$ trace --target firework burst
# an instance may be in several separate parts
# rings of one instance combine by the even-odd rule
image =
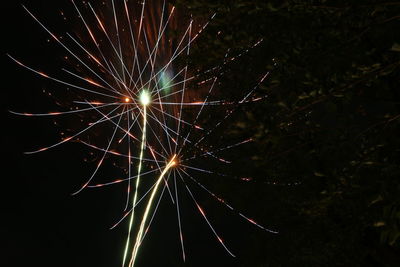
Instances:
[[[240,212],[197,180],[194,173],[225,175],[193,164],[207,158],[226,164],[231,162],[218,155],[223,151],[248,143],[251,139],[243,140],[216,148],[205,145],[207,141],[235,111],[239,106],[264,99],[255,94],[258,85],[266,79],[269,73],[265,73],[256,84],[234,100],[219,99],[222,93],[215,93],[219,81],[221,66],[201,72],[190,70],[188,58],[192,44],[209,23],[196,24],[190,16],[181,16],[173,6],[164,1],[136,2],[111,0],[97,5],[72,1],[82,32],[59,36],[30,10],[24,7],[27,12],[56,44],[65,50],[67,63],[61,70],[63,74],[62,78],[27,65],[12,55],[8,56],[17,64],[41,77],[62,85],[73,93],[68,96],[69,101],[62,101],[62,107],[69,106],[67,110],[48,113],[12,113],[27,116],[52,117],[76,114],[84,121],[84,126],[59,142],[26,153],[32,154],[45,151],[68,142],[78,142],[101,153],[95,168],[83,184],[73,194],[79,193],[86,188],[94,188],[126,183],[126,202],[124,215],[112,228],[126,219],[128,228],[121,266],[134,266],[141,245],[152,222],[165,191],[170,195],[171,201],[175,204],[182,255],[184,262],[186,257],[177,182],[181,181],[200,214],[217,240],[230,255],[235,256],[217,232],[190,188],[188,180],[242,218],[263,230],[273,233],[277,232],[267,228]],[[102,183],[95,183],[95,178],[104,162],[116,157],[125,160],[126,178],[115,179]],[[225,111],[215,115],[216,119],[209,119],[203,114],[215,113],[216,108]],[[241,54],[230,57],[227,52],[223,65],[238,58]],[[140,203],[144,206],[143,211],[136,209]],[[209,78],[200,79],[207,73]],[[249,47],[257,46],[261,41]]]

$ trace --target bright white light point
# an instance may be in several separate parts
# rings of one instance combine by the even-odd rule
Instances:
[[[150,102],[151,101],[149,93],[147,91],[143,90],[140,95],[140,102],[143,106],[147,106]]]

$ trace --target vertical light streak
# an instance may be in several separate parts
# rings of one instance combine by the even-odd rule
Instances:
[[[165,175],[171,167],[175,166],[176,164],[176,160],[175,162],[176,155],[174,155],[168,163],[163,171],[159,177],[148,201],[140,226],[137,236],[132,255],[129,265],[129,267],[133,267],[137,256],[138,251],[140,247],[142,240],[143,233],[144,227],[146,222],[155,196],[158,190],[158,188]]]
[[[122,266],[125,266],[126,259],[129,247],[130,241],[130,237],[133,224],[135,211],[134,210],[136,204],[138,192],[138,188],[140,184],[140,177],[142,166],[142,161],[145,147],[146,137],[147,112],[147,104],[142,102],[143,110],[143,120],[142,135],[142,139],[141,143],[139,160],[138,169],[138,174],[136,179],[135,190],[133,199],[132,204],[133,206],[129,223],[128,234],[124,252],[123,257],[123,261]]]

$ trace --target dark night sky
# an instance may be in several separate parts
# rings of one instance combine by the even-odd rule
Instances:
[[[52,46],[46,43],[47,36],[16,1],[5,1],[2,5],[3,35],[2,41],[5,46],[1,53],[3,67],[2,80],[2,155],[2,221],[1,234],[3,254],[0,265],[9,267],[18,266],[119,266],[123,244],[125,239],[126,224],[121,225],[117,230],[111,231],[107,228],[120,218],[124,204],[123,187],[84,191],[76,196],[70,196],[90,174],[94,166],[83,162],[83,154],[87,153],[87,149],[77,144],[68,144],[46,152],[32,155],[26,155],[22,153],[58,140],[58,128],[54,127],[52,118],[29,118],[12,115],[7,110],[26,112],[45,112],[54,108],[53,100],[42,93],[42,89],[47,88],[52,89],[55,85],[21,68],[6,56],[6,52],[33,66],[52,68],[52,61],[60,51],[53,42]],[[188,259],[187,266],[237,266],[243,259],[240,252],[242,247],[252,247],[255,240],[273,243],[276,237],[261,231],[242,221],[199,190],[195,189],[216,227],[232,249],[239,257],[235,259],[230,258],[213,236],[196,210],[191,200],[186,194],[181,197],[186,249]],[[142,248],[138,266],[180,266],[182,261],[178,236],[175,208],[166,194],[151,231]],[[26,5],[54,29],[63,30],[64,24],[52,24],[58,7],[46,5],[48,1],[37,1],[33,3],[26,1]],[[103,172],[110,173],[116,169],[106,167]]]

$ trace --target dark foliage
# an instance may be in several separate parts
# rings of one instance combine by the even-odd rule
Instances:
[[[207,18],[217,11],[217,14],[192,51],[191,61],[202,69],[221,64],[227,51],[230,56],[239,54],[262,38],[263,42],[241,57],[223,66],[224,78],[220,85],[222,91],[234,93],[254,85],[266,70],[272,70],[272,74],[258,89],[260,93],[269,95],[263,102],[248,106],[233,128],[227,130],[226,134],[252,135],[256,141],[250,162],[242,163],[248,166],[256,166],[253,180],[242,188],[253,196],[249,202],[255,201],[260,220],[277,226],[282,233],[269,242],[267,238],[257,241],[243,253],[243,266],[400,266],[400,260],[400,161],[400,93],[399,88],[400,66],[400,2],[380,1],[245,1],[184,0],[176,2],[190,9],[190,13]]]

